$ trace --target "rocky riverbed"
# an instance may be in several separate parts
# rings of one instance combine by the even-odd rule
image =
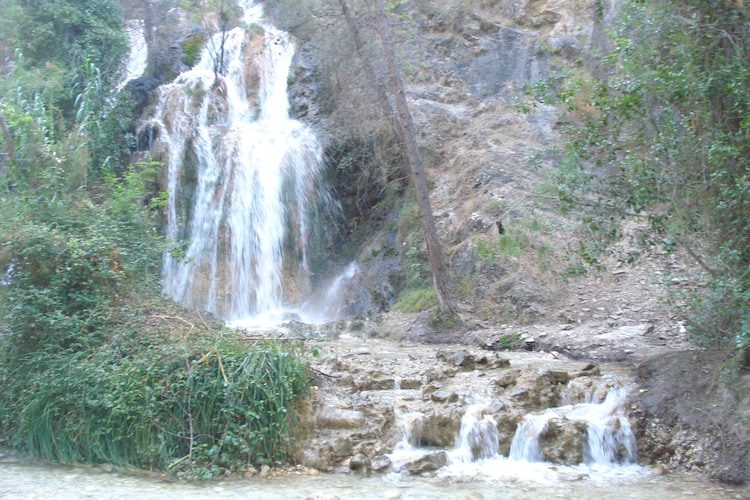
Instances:
[[[394,470],[429,476],[445,471],[462,440],[467,413],[474,412],[477,420],[490,423],[497,447],[486,452],[477,436],[468,446],[471,461],[480,461],[492,454],[508,458],[519,424],[530,415],[557,411],[538,438],[538,458],[553,467],[572,467],[593,462],[586,444],[591,429],[559,409],[582,403],[604,403],[614,390],[623,392],[623,402],[608,415],[613,434],[627,424],[635,440],[632,452],[625,441],[613,445],[608,457],[612,465],[640,464],[651,474],[682,472],[734,484],[746,481],[747,467],[748,386],[750,375],[735,370],[734,380],[726,380],[733,353],[697,349],[689,344],[677,328],[666,346],[664,325],[647,324],[529,325],[519,327],[512,350],[500,342],[508,326],[494,330],[466,328],[463,332],[430,333],[424,317],[393,313],[377,321],[355,322],[318,334],[307,329],[306,346],[315,351],[310,405],[301,409],[300,446],[294,457],[297,463],[316,470],[331,472],[386,473]],[[393,453],[405,444],[423,451],[405,459]],[[455,341],[458,336],[466,342],[434,343],[441,338]],[[296,336],[294,325],[283,333]],[[563,475],[576,473],[564,468]]]

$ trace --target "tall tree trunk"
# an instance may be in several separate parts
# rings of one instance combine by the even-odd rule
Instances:
[[[364,52],[364,45],[356,23],[349,12],[346,0],[339,0],[345,19],[351,30],[356,49],[367,71],[373,80],[378,82],[377,91],[396,134],[398,142],[403,149],[411,172],[416,194],[421,224],[424,233],[433,282],[441,311],[445,314],[456,315],[457,309],[450,290],[443,254],[435,226],[429,198],[429,192],[418,146],[416,130],[407,104],[405,91],[396,62],[394,46],[390,38],[389,29],[382,0],[375,0],[374,4],[377,21],[376,29],[382,45],[386,68],[385,75],[378,75],[373,64]],[[389,92],[394,100],[389,99]]]

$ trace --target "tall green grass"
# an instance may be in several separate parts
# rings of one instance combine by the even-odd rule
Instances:
[[[20,362],[9,372],[7,364],[0,365],[0,431],[5,442],[45,460],[69,463],[107,463],[119,466],[166,470],[187,478],[208,477],[247,466],[285,459],[291,435],[290,426],[294,418],[293,407],[306,390],[307,368],[303,359],[278,343],[248,344],[237,334],[226,331],[221,338],[201,338],[176,341],[166,336],[147,337],[134,333],[131,338],[117,338],[97,351],[45,357],[46,370],[33,370],[39,363]]]

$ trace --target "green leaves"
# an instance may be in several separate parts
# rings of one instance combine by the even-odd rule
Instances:
[[[646,215],[652,223],[652,234],[644,244],[673,248],[676,242],[701,241],[698,262],[711,274],[706,296],[694,302],[692,330],[697,337],[746,346],[750,345],[747,327],[750,309],[741,305],[750,288],[750,223],[750,185],[750,136],[747,132],[750,113],[750,11],[718,0],[686,0],[679,2],[626,2],[609,34],[614,48],[595,69],[596,80],[579,70],[564,69],[546,85],[537,84],[532,91],[547,93],[547,100],[561,105],[568,113],[565,129],[568,139],[565,157],[549,180],[549,189],[566,209],[578,208],[590,222],[586,224],[592,241],[608,242],[612,232],[595,229],[611,227],[613,223],[633,214]],[[585,257],[591,244],[582,242],[579,255]]]
[[[285,458],[293,424],[292,407],[307,389],[307,369],[301,359],[278,344],[247,344],[239,333],[225,332],[217,337],[215,332],[196,332],[193,338],[179,339],[166,335],[117,333],[109,338],[109,343],[77,354],[45,356],[44,365],[36,364],[42,353],[35,353],[15,365],[15,377],[8,362],[0,364],[0,379],[6,382],[0,389],[0,432],[7,441],[44,459],[76,463],[100,463],[166,470],[186,478],[206,478],[254,464],[267,463]]]

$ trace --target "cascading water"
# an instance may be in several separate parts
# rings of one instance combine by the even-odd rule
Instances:
[[[130,48],[130,52],[127,64],[121,81],[118,86],[118,90],[123,88],[128,81],[142,76],[146,70],[148,55],[148,47],[145,40],[144,31],[144,24],[142,20],[128,20],[126,23],[126,32],[129,40]]]
[[[625,411],[625,405],[630,387],[610,389],[603,402],[590,401],[549,409],[537,414],[527,415],[519,424],[511,443],[509,457],[499,454],[499,433],[493,413],[503,404],[495,402],[470,404],[461,420],[460,431],[455,447],[447,453],[448,464],[437,472],[438,476],[447,478],[466,477],[500,480],[529,481],[537,484],[554,483],[563,478],[591,477],[607,481],[622,477],[637,477],[645,472],[636,464],[637,456],[635,438]],[[422,422],[424,416],[418,413],[397,412],[396,417],[403,430],[403,437],[389,456],[394,471],[398,473],[403,470],[405,464],[436,450],[419,449],[414,442],[413,433]],[[581,461],[565,466],[557,462],[553,468],[545,459],[545,437],[550,425],[556,420],[566,422],[569,441],[583,448],[572,454],[581,457]]]
[[[541,441],[552,420],[557,418],[585,424],[586,430],[585,446],[582,451],[584,463],[591,465],[596,464],[634,463],[637,459],[635,439],[629,420],[624,413],[623,406],[626,400],[627,388],[609,390],[604,402],[598,404],[594,402],[558,407],[536,415],[529,415],[521,422],[511,444],[510,459],[537,462],[543,460]]]
[[[314,235],[313,221],[325,214],[335,212],[335,205],[321,183],[322,150],[310,128],[288,117],[287,80],[295,48],[287,34],[266,25],[262,45],[241,27],[215,36],[204,49],[198,64],[161,89],[153,117],[142,128],[156,138],[150,150],[167,164],[167,237],[177,247],[164,255],[165,291],[187,307],[210,312],[234,325],[278,323],[293,313],[304,321],[305,310],[293,307],[312,294],[308,247]],[[252,2],[245,2],[245,24],[258,22],[261,8]],[[247,89],[256,87],[257,95],[249,97]]]
[[[481,404],[475,404],[470,406],[462,417],[458,442],[455,449],[449,455],[450,460],[466,463],[496,456],[499,451],[499,435],[496,422],[492,416],[484,413],[487,405]]]

